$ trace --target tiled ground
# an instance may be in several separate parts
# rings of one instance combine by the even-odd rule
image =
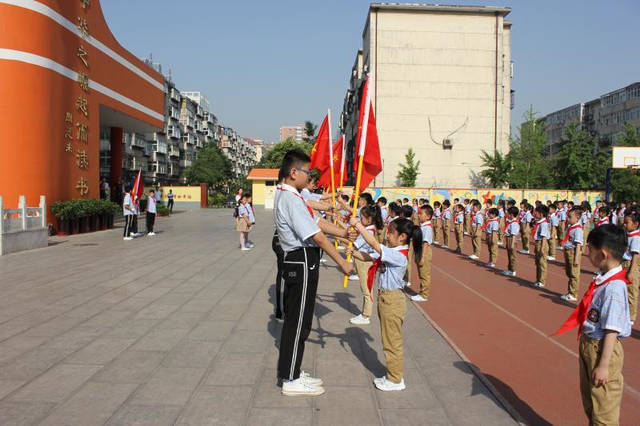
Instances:
[[[367,327],[353,327],[346,321],[357,312],[360,300],[357,282],[344,291],[338,271],[329,263],[322,271],[314,326],[302,366],[325,380],[326,394],[317,398],[289,398],[281,396],[275,378],[279,325],[271,319],[276,262],[270,246],[272,230],[270,213],[258,212],[258,225],[252,236],[257,248],[250,252],[239,252],[230,210],[183,211],[157,221],[157,235],[123,242],[120,229],[51,240],[51,247],[0,257],[0,425],[235,425],[345,425],[514,424],[510,417],[418,311],[410,304],[405,329],[406,391],[388,394],[374,390],[372,379],[385,373],[377,318]]]

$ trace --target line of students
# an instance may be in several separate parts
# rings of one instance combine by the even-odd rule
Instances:
[[[125,193],[123,201],[123,214],[125,221],[123,233],[123,240],[128,241],[133,240],[133,238],[141,236],[143,234],[138,232],[138,215],[140,211],[139,199],[132,199],[130,191],[131,192],[132,187],[130,185],[125,189]],[[147,202],[145,210],[141,213],[145,213],[147,236],[155,236],[154,228],[157,211],[157,201],[154,190],[150,190],[147,195]]]

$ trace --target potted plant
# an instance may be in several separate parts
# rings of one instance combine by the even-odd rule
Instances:
[[[69,235],[70,231],[70,210],[68,205],[66,202],[59,201],[52,203],[51,208],[52,213],[56,219],[58,226],[57,233],[60,235]]]

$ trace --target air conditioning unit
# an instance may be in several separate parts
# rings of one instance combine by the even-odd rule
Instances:
[[[443,149],[452,149],[453,145],[453,141],[454,142],[452,138],[445,138],[447,139],[443,139],[442,143]]]

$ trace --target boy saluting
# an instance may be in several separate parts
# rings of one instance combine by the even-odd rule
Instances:
[[[278,366],[278,378],[282,380],[282,394],[288,396],[316,396],[324,393],[321,379],[314,378],[300,369],[304,352],[305,342],[311,331],[319,275],[320,249],[324,250],[348,276],[353,270],[353,265],[340,256],[324,232],[336,236],[354,240],[356,235],[321,218],[315,216],[313,211],[304,201],[299,192],[307,185],[310,174],[310,157],[300,150],[292,150],[285,154],[280,172],[284,179],[279,189],[280,194],[274,207],[274,219],[281,246],[284,252],[283,272],[284,288],[284,323],[282,328]]]

